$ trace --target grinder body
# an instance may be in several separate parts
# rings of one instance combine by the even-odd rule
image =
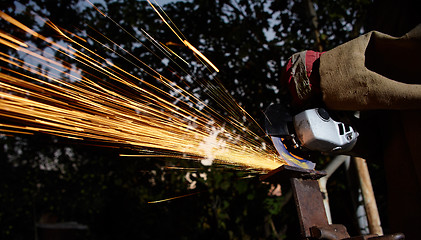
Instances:
[[[279,104],[272,104],[266,109],[265,114],[266,119],[265,122],[266,132],[271,138],[276,149],[282,158],[290,156],[294,158],[287,161],[289,165],[313,169],[315,164],[306,160],[298,158],[294,155],[290,154],[287,148],[295,152],[299,151],[306,152],[312,151],[330,154],[337,154],[350,151],[356,143],[358,134],[352,127],[339,121],[333,120],[327,111],[322,108],[316,108],[308,109],[292,116],[286,108]]]

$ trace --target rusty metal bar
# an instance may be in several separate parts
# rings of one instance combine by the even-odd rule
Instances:
[[[309,179],[305,179],[291,178],[291,185],[293,190],[295,203],[297,208],[298,215],[300,223],[302,236],[307,238],[311,237],[310,229],[315,226],[320,227],[328,226],[329,225],[324,206],[323,202],[323,198],[321,194],[317,180]]]
[[[325,239],[362,240],[368,239],[389,240],[400,240],[404,239],[404,235],[400,233],[386,236],[370,235],[366,236],[350,237],[344,225],[338,224],[329,224],[324,207],[322,194],[319,187],[317,180],[327,174],[325,172],[305,169],[284,165],[279,168],[272,171],[265,175],[261,176],[260,180],[276,184],[283,184],[287,183],[291,184],[301,229],[301,235],[302,239]]]

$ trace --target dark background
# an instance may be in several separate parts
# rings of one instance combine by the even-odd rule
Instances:
[[[51,223],[75,221],[89,228],[76,233],[82,239],[296,239],[298,235],[294,207],[287,197],[268,196],[269,185],[263,184],[255,177],[248,178],[250,173],[217,166],[205,167],[195,163],[171,159],[143,159],[121,158],[118,154],[131,151],[121,149],[96,147],[91,143],[80,143],[46,135],[20,136],[0,135],[0,239],[36,239],[42,235],[42,230],[36,227],[36,223]],[[325,51],[371,30],[377,30],[399,37],[421,21],[414,1],[378,1],[360,0],[356,1],[278,0],[270,1],[234,0],[207,1],[194,0],[189,2],[175,2],[162,7],[193,45],[199,48],[221,71],[216,77],[249,114],[261,122],[263,109],[272,102],[287,103],[289,98],[279,79],[282,67],[289,56],[296,52],[308,49]],[[0,1],[0,9],[44,34],[55,38],[50,29],[35,20],[34,14],[46,16],[57,25],[70,30],[85,29],[80,34],[95,34],[88,26],[92,27],[121,45],[156,69],[160,68],[165,75],[173,72],[161,66],[152,54],[134,43],[132,38],[91,8],[79,8],[75,5],[84,1],[50,0],[21,1]],[[105,1],[97,6],[131,33],[134,27],[141,27],[161,41],[177,42],[176,38],[161,21],[146,1],[127,0],[123,1]],[[331,202],[334,209],[334,222],[347,224],[349,232],[356,232],[355,227],[348,218],[353,214],[347,200],[346,182],[339,171],[329,184]],[[384,228],[387,233],[387,223],[384,180],[381,162],[371,162],[370,168]],[[196,189],[189,190],[185,175],[192,170],[169,170],[163,167],[176,165],[195,169]],[[206,78],[210,73],[201,66],[187,70],[198,79]],[[153,204],[148,202],[182,195],[196,193],[182,198]],[[126,64],[105,50],[101,54],[110,58],[116,63]],[[20,32],[13,32],[5,22],[0,21],[1,29],[19,36]],[[56,168],[45,170],[39,166],[54,161]],[[188,90],[192,91],[203,88],[200,84],[192,84]],[[183,56],[189,61],[194,61],[193,57],[181,49]],[[125,65],[130,72],[141,74],[137,68]],[[201,99],[208,99],[212,97],[202,90]],[[330,158],[326,158],[319,165],[320,169]],[[207,173],[207,179],[200,177],[198,173]],[[271,32],[272,37],[268,40],[266,30]],[[310,3],[314,8],[314,14],[308,7]],[[46,47],[43,43],[37,42],[40,48]],[[64,236],[72,238],[69,232]]]

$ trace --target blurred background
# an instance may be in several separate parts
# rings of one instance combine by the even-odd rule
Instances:
[[[132,152],[126,149],[100,147],[95,145],[47,135],[19,136],[0,133],[0,239],[234,239],[296,239],[299,233],[294,205],[288,196],[275,196],[270,194],[271,185],[264,184],[251,172],[220,166],[204,166],[199,163],[167,158],[125,158],[118,155]],[[244,0],[220,0],[162,1],[158,2],[188,40],[206,55],[220,70],[217,76],[233,98],[259,123],[263,122],[263,110],[271,103],[288,103],[289,95],[279,80],[282,68],[291,54],[304,50],[326,51],[371,30],[376,30],[399,37],[415,26],[420,19],[413,0],[353,0],[320,1],[316,0],[270,0],[266,1]],[[174,74],[126,33],[82,0],[20,0],[22,1],[0,1],[0,10],[45,35],[59,39],[51,29],[36,19],[35,15],[44,16],[60,27],[74,31],[79,28],[79,36],[104,34],[165,76]],[[140,28],[183,53],[183,46],[177,46],[177,39],[156,14],[147,1],[134,0],[92,1],[102,11],[133,35],[140,38]],[[350,232],[356,231],[354,223],[345,219],[350,215],[344,178],[340,170],[332,178],[328,185],[334,222],[345,223]],[[370,162],[369,165],[383,225],[387,233],[384,179],[381,162]],[[121,57],[103,49],[97,49],[105,58],[121,64],[131,73],[140,74],[138,69],[125,63]],[[198,79],[209,77],[209,71],[201,65],[192,65],[185,69]],[[188,90],[197,94],[206,101],[210,97],[198,86],[191,84]],[[45,233],[47,228],[59,222],[66,233]],[[330,159],[326,157],[319,159],[318,168],[322,168]],[[7,23],[0,21],[0,29],[12,33]],[[193,61],[193,56],[186,53],[182,56],[188,61]],[[40,49],[47,48],[44,42],[35,42]],[[26,34],[16,33],[23,41],[28,40]],[[169,201],[153,202],[176,197]],[[174,81],[181,81],[174,75]]]

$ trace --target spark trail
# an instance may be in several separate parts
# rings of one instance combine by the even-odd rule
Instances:
[[[0,53],[1,68],[0,76],[0,132],[12,134],[25,134],[44,133],[74,139],[94,142],[101,145],[128,148],[139,151],[139,155],[148,157],[161,156],[193,160],[206,160],[240,167],[247,169],[265,171],[274,169],[285,163],[273,149],[264,147],[266,141],[244,126],[240,119],[249,115],[229,97],[225,96],[218,102],[233,115],[225,119],[199,99],[162,75],[137,58],[136,60],[149,77],[155,79],[156,83],[152,83],[132,74],[101,56],[87,46],[87,40],[55,25],[45,20],[48,25],[66,41],[58,43],[38,33],[1,11],[0,18],[19,30],[27,33],[34,39],[43,41],[71,62],[67,62],[37,48],[29,42],[24,42],[5,32],[0,32],[0,45],[9,49]],[[23,60],[8,52],[25,54],[27,59]],[[37,67],[40,64],[50,69],[48,73]],[[97,39],[87,36],[91,40],[106,46]],[[74,62],[82,67],[76,69]],[[126,59],[129,63],[134,64],[131,60]],[[187,45],[187,40],[181,40]],[[184,100],[180,102],[180,95]]]

